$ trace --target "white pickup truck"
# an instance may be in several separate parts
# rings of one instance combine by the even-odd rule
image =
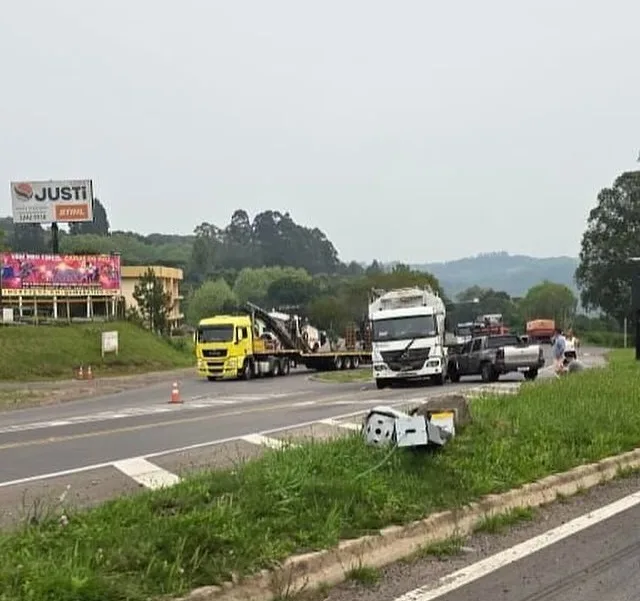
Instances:
[[[447,372],[452,382],[458,382],[462,376],[469,376],[480,375],[484,382],[496,382],[501,375],[513,372],[521,372],[527,380],[534,380],[545,363],[542,346],[538,345],[531,345],[521,341],[517,335],[501,335],[476,337],[466,343],[456,352],[449,355]]]

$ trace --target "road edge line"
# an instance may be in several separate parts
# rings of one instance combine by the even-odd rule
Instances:
[[[578,466],[566,472],[552,475],[501,494],[489,495],[460,509],[440,512],[404,526],[389,526],[372,535],[341,541],[335,548],[290,557],[278,568],[272,571],[264,570],[236,584],[228,581],[221,586],[207,586],[196,589],[174,601],[273,601],[282,595],[283,589],[290,595],[323,587],[336,585],[344,581],[349,570],[363,566],[380,568],[410,556],[425,546],[455,536],[470,535],[477,522],[491,515],[504,513],[519,507],[533,508],[553,502],[559,497],[569,496],[615,479],[622,471],[640,469],[640,447],[632,451],[606,458],[594,463]]]

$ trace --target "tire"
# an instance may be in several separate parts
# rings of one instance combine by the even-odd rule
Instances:
[[[385,388],[389,385],[388,384],[385,380],[380,379],[376,379],[376,388],[380,390]]]
[[[359,357],[353,357],[352,362],[352,367],[353,369],[357,369],[358,368],[360,364],[360,360]]]
[[[289,375],[291,367],[289,359],[285,358],[283,361],[282,371],[282,375]]]
[[[526,380],[531,381],[535,380],[538,375],[538,370],[534,368],[535,369],[530,369],[526,372],[525,372],[524,376]]]
[[[250,380],[254,377],[254,372],[253,363],[251,359],[248,359],[245,363],[242,374],[242,379],[246,381]]]
[[[280,360],[275,359],[277,360],[274,361],[272,372],[272,376],[275,377],[281,375],[281,367]]]
[[[340,356],[335,356],[334,361],[334,368],[337,370],[339,370],[343,368],[343,358]]]
[[[352,359],[349,357],[345,357],[343,363],[343,369],[352,369]]]
[[[449,378],[452,383],[459,383],[461,377],[458,371],[456,366],[452,364],[448,369],[448,374]]]
[[[483,382],[488,383],[493,381],[492,379],[494,376],[494,371],[493,366],[488,362],[484,362],[481,367],[481,377]]]

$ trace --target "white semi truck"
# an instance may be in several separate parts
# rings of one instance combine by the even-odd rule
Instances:
[[[447,352],[445,344],[445,328],[446,308],[442,299],[430,287],[420,288],[415,287],[383,291],[377,290],[373,291],[369,307],[369,315],[372,331],[372,352],[373,374],[377,387],[381,389],[399,380],[424,380],[429,379],[440,385],[444,384],[447,373]]]

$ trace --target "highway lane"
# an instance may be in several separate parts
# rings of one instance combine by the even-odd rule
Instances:
[[[467,379],[458,385],[434,386],[412,386],[378,391],[372,383],[334,383],[318,382],[303,376],[212,383],[196,378],[181,381],[182,405],[169,405],[170,387],[163,383],[143,389],[125,391],[102,398],[10,412],[0,413],[0,482],[17,479],[158,452],[168,449],[214,441],[326,418],[379,404],[463,390],[479,384],[478,379]],[[521,375],[513,374],[500,379],[504,382],[523,380]]]
[[[339,384],[308,382],[310,389],[306,391],[289,392],[286,396],[254,398],[241,397],[234,402],[233,394],[224,399],[230,404],[218,405],[201,401],[187,401],[182,405],[146,405],[140,408],[144,413],[136,415],[121,407],[111,416],[102,412],[75,416],[50,422],[21,423],[8,426],[0,425],[0,482],[17,479],[158,452],[162,450],[209,442],[328,418],[376,405],[424,398],[447,391],[461,391],[479,385],[475,382],[448,387],[411,387],[380,391],[370,385],[365,387],[361,383]],[[88,419],[74,423],[68,423],[75,418]]]

